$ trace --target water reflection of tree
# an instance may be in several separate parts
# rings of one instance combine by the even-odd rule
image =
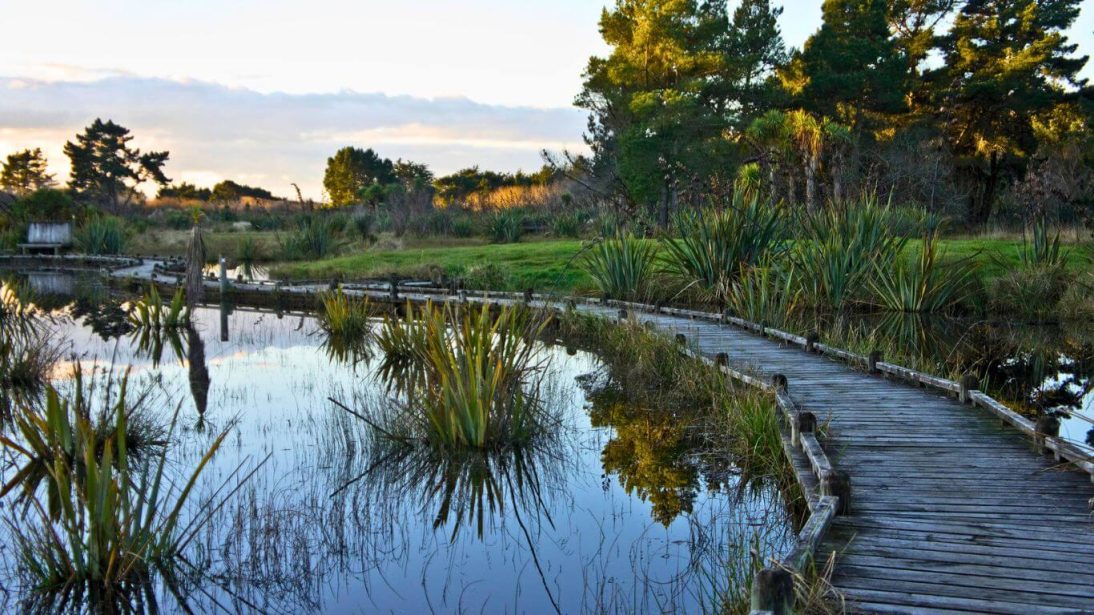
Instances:
[[[615,474],[628,495],[635,495],[652,504],[652,517],[666,527],[681,513],[690,513],[700,485],[698,465],[695,456],[688,454],[699,445],[688,434],[695,429],[688,425],[688,419],[675,413],[634,403],[616,390],[607,389],[590,393],[591,404],[590,417],[594,427],[614,427],[614,435],[606,444],[602,452],[602,461],[605,474]]]
[[[204,343],[194,325],[190,324],[186,328],[187,338],[187,356],[188,372],[191,392],[199,415],[199,420],[204,417],[207,407],[210,384],[209,370],[206,364]]]

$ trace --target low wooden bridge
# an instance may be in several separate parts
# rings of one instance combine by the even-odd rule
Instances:
[[[833,552],[837,560],[831,582],[852,611],[879,613],[1094,613],[1094,465],[1087,450],[1055,437],[1049,424],[1033,424],[978,390],[973,381],[953,382],[886,363],[877,355],[865,357],[807,339],[718,314],[632,304],[501,293],[455,294],[415,287],[347,286],[346,292],[395,301],[478,301],[521,302],[557,309],[569,309],[606,318],[636,318],[678,338],[691,353],[743,381],[773,390],[783,413],[784,443],[812,512],[794,548],[756,576],[753,591],[753,612],[792,613],[794,576],[811,559],[823,563]],[[308,295],[323,289],[321,285],[265,285],[238,285],[232,292]],[[144,270],[122,268],[115,276],[141,278]]]

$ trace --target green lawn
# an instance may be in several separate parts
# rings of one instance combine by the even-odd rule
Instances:
[[[432,246],[408,247],[396,250],[374,249],[314,262],[280,263],[272,267],[271,276],[300,279],[325,279],[336,277],[347,279],[383,277],[392,273],[407,277],[428,278],[437,271],[460,275],[468,269],[490,263],[497,265],[504,272],[506,289],[513,290],[529,288],[583,293],[593,290],[592,280],[581,270],[578,254],[584,242],[576,240],[533,240],[515,244],[459,246]],[[955,239],[944,241],[943,249],[947,258],[973,258],[980,264],[983,277],[994,277],[1018,265],[1018,249],[1020,242],[1002,239]],[[1094,261],[1094,243],[1067,244],[1070,263],[1075,270],[1091,269]],[[907,249],[909,253],[918,250],[920,241],[911,241]]]
[[[584,292],[593,289],[592,283],[575,259],[584,244],[578,240],[559,241],[531,241],[514,244],[496,244],[448,247],[409,247],[396,250],[367,250],[357,254],[346,255],[314,262],[284,263],[273,266],[270,276],[300,279],[325,279],[338,276],[347,279],[384,277],[392,273],[407,277],[430,278],[436,272],[460,275],[470,269],[490,264],[496,265],[505,276],[505,288],[515,290],[531,287],[540,290],[550,290]]]

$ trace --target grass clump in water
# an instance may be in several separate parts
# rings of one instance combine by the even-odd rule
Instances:
[[[182,288],[175,291],[170,304],[165,305],[155,285],[151,285],[143,297],[132,305],[128,317],[131,324],[138,329],[175,330],[183,328],[190,323],[190,314],[186,304],[186,296]]]
[[[426,441],[435,446],[453,448],[498,448],[525,444],[550,428],[552,421],[541,399],[540,386],[545,369],[536,341],[550,319],[520,307],[502,307],[495,315],[488,304],[478,308],[426,305],[419,308],[408,306],[406,318],[387,318],[378,337],[378,345],[383,354],[380,372],[391,388],[403,396],[406,410],[395,424],[377,427],[394,438],[410,441]]]
[[[357,297],[346,294],[340,287],[335,290],[320,294],[321,309],[318,316],[321,327],[333,336],[338,336],[346,340],[357,340],[367,338],[371,332],[370,316],[371,310],[369,299],[365,296]]]
[[[3,446],[25,461],[4,488],[4,494],[20,488],[20,496],[7,522],[13,537],[13,549],[28,587],[28,610],[78,610],[83,603],[89,610],[110,612],[130,602],[124,596],[147,592],[150,580],[155,571],[171,575],[188,543],[196,536],[219,505],[209,506],[190,520],[183,520],[183,509],[202,471],[224,441],[227,430],[214,439],[189,477],[170,477],[165,443],[171,439],[178,412],[160,441],[143,440],[151,432],[134,421],[133,406],[125,402],[126,379],[120,382],[118,397],[95,419],[81,378],[77,375],[72,399],[65,397],[49,386],[42,411],[25,404],[17,412],[18,436],[0,436]]]

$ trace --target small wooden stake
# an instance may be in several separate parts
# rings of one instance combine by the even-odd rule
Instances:
[[[841,470],[831,470],[821,477],[821,491],[822,495],[834,496],[838,498],[837,514],[842,515],[850,514],[851,508],[850,504],[852,493],[850,478],[849,474],[845,471]]]
[[[778,390],[783,390],[785,391],[788,387],[788,381],[786,376],[780,373],[772,375],[771,381],[773,386]]]
[[[773,615],[793,615],[795,599],[794,592],[794,579],[790,572],[782,568],[772,567],[766,567],[755,574],[751,590],[751,612],[767,612]]]
[[[389,278],[389,283],[390,287],[389,289],[390,297],[392,301],[397,301],[399,297],[398,292],[398,279],[395,274],[391,274]]]
[[[811,331],[806,337],[805,350],[809,352],[815,352],[815,347],[819,340],[819,334],[815,331]]]
[[[715,361],[716,365],[721,366],[728,366],[728,354],[725,352],[718,352],[715,357]]]
[[[681,346],[686,346],[687,342],[685,335],[681,333],[677,333],[675,337],[676,342]]]

